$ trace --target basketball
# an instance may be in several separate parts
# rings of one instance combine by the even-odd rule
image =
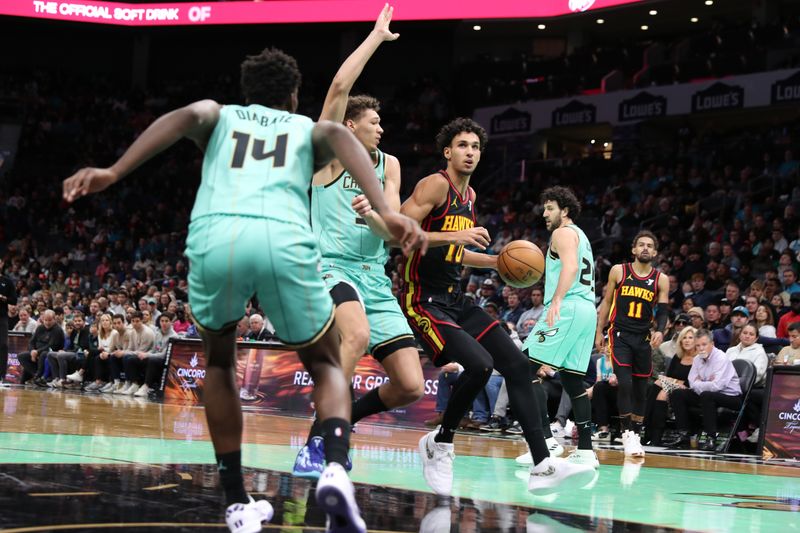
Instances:
[[[531,286],[540,280],[544,272],[545,260],[543,253],[535,244],[524,240],[516,240],[510,242],[503,247],[498,257],[497,271],[506,284],[516,288],[523,288]]]

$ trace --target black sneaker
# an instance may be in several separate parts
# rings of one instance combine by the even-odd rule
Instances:
[[[499,417],[492,416],[490,420],[486,423],[480,426],[478,430],[485,432],[499,432],[509,425],[503,422],[503,420]]]
[[[518,435],[522,435],[523,431],[518,421],[514,421],[513,424],[508,427],[504,430],[506,434]]]

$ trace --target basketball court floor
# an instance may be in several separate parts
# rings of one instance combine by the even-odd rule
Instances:
[[[460,433],[456,439],[454,497],[437,499],[424,484],[416,445],[423,431],[359,423],[353,438],[353,472],[358,501],[370,531],[433,532],[524,531],[530,532],[627,531],[800,532],[800,465],[768,464],[753,459],[697,453],[648,453],[644,463],[626,461],[617,448],[600,450],[601,470],[593,487],[537,497],[527,493],[527,469],[517,466],[513,458],[526,451],[523,440]],[[18,386],[0,390],[0,530],[7,532],[80,531],[172,531],[225,530],[214,462],[202,408],[156,403],[125,397],[27,389]],[[247,486],[253,495],[269,499],[277,512],[265,531],[322,531],[325,526],[325,515],[315,508],[313,482],[293,478],[289,472],[310,423],[307,419],[246,413],[243,454]]]

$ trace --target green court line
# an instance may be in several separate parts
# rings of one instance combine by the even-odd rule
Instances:
[[[683,470],[664,468],[601,466],[599,478],[593,488],[537,498],[527,492],[527,470],[518,467],[513,459],[459,456],[455,465],[454,495],[479,500],[551,510],[594,517],[597,524],[610,519],[704,531],[757,531],[800,530],[800,478]],[[135,463],[158,464],[212,464],[214,455],[211,442],[147,438],[16,433],[0,433],[0,463],[34,464],[39,463],[100,464]],[[354,467],[351,477],[355,482],[416,491],[429,491],[421,475],[421,462],[416,450],[386,446],[366,446],[353,450]],[[243,465],[289,473],[298,449],[286,445],[243,444]],[[773,504],[777,500],[787,511],[740,508],[733,506],[739,499],[727,497],[717,497],[712,494],[734,494],[769,497]]]

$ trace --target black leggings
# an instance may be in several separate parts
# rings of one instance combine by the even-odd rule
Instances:
[[[462,330],[449,329],[443,357],[462,365],[465,369],[455,384],[447,407],[444,413],[442,427],[454,431],[476,397],[483,389],[495,368],[502,374],[505,380],[511,407],[521,426],[526,440],[530,446],[536,464],[549,455],[543,437],[537,402],[532,386],[529,362],[507,334],[500,327],[494,327],[477,340]]]
[[[645,413],[645,408],[647,389],[649,378],[632,376],[632,366],[622,366],[614,363],[614,372],[618,381],[618,393],[617,400],[619,413],[623,420],[623,424],[627,424],[624,418],[628,417],[630,421],[630,415],[643,417]]]

